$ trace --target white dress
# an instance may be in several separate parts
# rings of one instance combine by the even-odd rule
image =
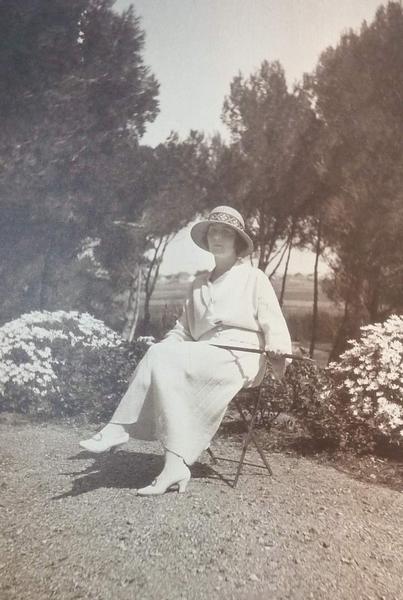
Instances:
[[[230,401],[241,388],[259,384],[264,372],[264,358],[262,354],[216,347],[221,345],[270,350],[291,353],[291,340],[285,320],[270,281],[264,273],[239,259],[232,268],[212,283],[208,274],[197,277],[185,302],[182,315],[174,327],[161,342],[152,346],[136,368],[128,388],[110,422],[128,425],[133,424],[129,430],[132,435],[143,438],[159,439],[165,448],[182,456],[186,464],[192,464],[209,445],[220,424]]]

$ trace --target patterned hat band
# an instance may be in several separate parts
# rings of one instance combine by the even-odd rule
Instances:
[[[214,212],[209,215],[208,220],[210,221],[214,221],[231,225],[242,231],[246,230],[243,225],[236,217],[223,212]]]

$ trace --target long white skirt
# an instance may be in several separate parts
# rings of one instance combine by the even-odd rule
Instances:
[[[187,464],[192,464],[209,445],[221,422],[230,401],[241,388],[253,386],[260,382],[264,369],[264,359],[261,354],[229,350],[213,346],[205,342],[168,341],[152,345],[135,370],[128,388],[110,422],[127,425],[134,424],[128,430],[132,436],[144,439],[159,439],[166,449],[180,455]]]

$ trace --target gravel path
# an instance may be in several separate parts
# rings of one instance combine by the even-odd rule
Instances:
[[[161,497],[137,498],[132,490],[149,482],[162,466],[156,445],[131,440],[124,452],[94,457],[78,450],[78,440],[89,432],[87,428],[51,424],[43,425],[1,423],[0,428],[1,484],[0,599],[5,600],[89,599],[116,600],[236,599],[295,600],[403,599],[402,579],[403,565],[403,496],[390,489],[358,482],[335,470],[306,459],[284,454],[273,454],[270,458],[275,475],[273,480],[260,468],[247,466],[235,491],[217,473],[226,478],[234,473],[234,462],[223,461],[213,469],[206,458],[192,468],[193,478],[185,494],[169,493]],[[237,440],[219,439],[214,444],[215,453],[222,457],[235,458],[240,451]],[[248,461],[259,463],[252,449],[248,454]]]

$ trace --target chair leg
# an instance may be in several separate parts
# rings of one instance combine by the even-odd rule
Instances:
[[[253,434],[253,427],[256,419],[259,406],[260,402],[260,393],[256,402],[254,410],[246,433],[244,437],[241,455],[238,466],[233,485],[233,488],[235,488],[242,470],[243,464],[248,446],[251,438]],[[236,401],[236,405],[244,421],[246,421],[242,410]]]
[[[272,475],[273,477],[273,472],[269,463],[263,451],[256,438],[254,434],[252,434],[252,440],[260,456],[262,461],[266,467],[271,477]]]
[[[218,460],[217,459],[213,453],[210,447],[207,448],[207,453],[208,453],[211,459],[213,464],[218,464]]]
[[[251,440],[252,440],[262,460],[270,475],[273,476],[273,473],[269,463],[254,434],[253,429],[255,423],[261,400],[260,393],[259,394],[250,421],[248,422],[239,404],[236,402],[237,409],[247,427],[247,431],[244,437],[241,455],[233,485],[234,489],[236,486],[241,473],[247,449]]]
[[[262,460],[270,475],[272,476],[274,475],[266,456],[265,455],[256,437],[254,432],[252,430],[251,436],[251,440],[254,444]],[[247,427],[249,426],[249,423],[244,414],[240,406],[237,406],[238,410],[244,422]]]

